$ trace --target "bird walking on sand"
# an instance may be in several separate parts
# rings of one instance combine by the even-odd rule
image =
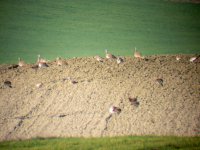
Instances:
[[[182,58],[181,57],[177,55],[176,58],[177,62],[178,61]]]
[[[117,57],[112,54],[108,53],[108,52],[107,48],[105,51],[106,55],[106,58],[110,60],[115,59],[117,59],[115,58]]]
[[[43,84],[41,83],[37,83],[36,86],[38,88],[42,87]]]
[[[121,64],[123,61],[124,63],[124,61],[122,57],[117,57],[117,64]]]
[[[41,68],[45,68],[49,66],[47,64],[43,62],[39,62],[38,67]]]
[[[99,62],[103,62],[103,58],[97,55],[98,56],[93,57]]]
[[[37,63],[41,62],[46,63],[47,63],[47,60],[43,58],[41,58],[40,54],[38,54],[38,58]]]
[[[20,59],[22,58],[18,58],[18,66],[21,67],[25,66],[26,65],[24,61],[22,60]]]
[[[199,58],[200,60],[200,55],[194,57],[192,57],[188,60],[191,62],[198,62]]]
[[[66,62],[59,57],[57,57],[56,60],[56,64],[59,66],[67,65],[67,62]]]
[[[130,96],[129,99],[130,103],[131,101],[131,105],[135,105],[133,106],[138,107],[139,105],[139,101],[138,103],[137,97],[131,98]]]
[[[117,107],[113,106],[112,105],[109,109],[109,112],[112,114],[117,113],[118,115],[121,111],[121,109]]]
[[[44,68],[48,67],[47,62],[45,59],[39,57],[41,56],[39,54],[38,57],[37,63],[39,68]]]
[[[138,50],[137,52],[136,48],[135,46],[134,55],[135,58],[144,59],[144,55],[143,57],[142,55]]]

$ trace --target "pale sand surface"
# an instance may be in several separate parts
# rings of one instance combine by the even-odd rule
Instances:
[[[66,60],[68,65],[64,66],[60,66],[50,63],[48,68],[38,69],[32,69],[31,67],[7,69],[12,65],[0,65],[0,81],[1,85],[0,92],[0,140],[23,139],[38,137],[90,137],[109,136],[132,135],[164,135],[187,136],[200,136],[200,62],[195,63],[189,62],[190,55],[182,55],[181,61],[177,61],[173,55],[149,56],[148,61],[136,59],[132,57],[125,57],[125,62],[119,65],[114,61],[105,60],[101,63],[92,58],[76,58]],[[121,113],[110,115],[109,108],[113,105],[121,108]],[[128,98],[138,96],[139,106],[137,107],[131,105]],[[11,81],[12,88],[6,87],[2,84],[7,80]],[[157,78],[163,78],[163,87],[155,81]],[[73,84],[69,81],[69,76],[79,83]],[[39,83],[43,83],[39,89],[35,86]]]

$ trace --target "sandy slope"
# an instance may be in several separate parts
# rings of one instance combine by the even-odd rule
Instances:
[[[181,61],[176,61],[175,56],[149,56],[148,61],[135,59],[127,56],[124,63],[117,65],[117,63],[106,60],[102,63],[98,62],[93,58],[76,58],[67,60],[68,65],[59,67],[51,63],[48,68],[38,69],[33,69],[30,67],[8,69],[10,65],[0,65],[0,83],[3,85],[0,89],[0,140],[21,139],[36,137],[45,137],[104,136],[131,135],[167,135],[190,136],[200,135],[200,63],[192,63],[188,61],[190,55],[183,55]],[[110,115],[108,110],[111,105],[120,107],[122,110],[120,114]],[[137,107],[131,105],[128,98],[138,96],[139,106]],[[2,84],[7,80],[12,81],[12,88],[6,87]],[[162,87],[156,80],[158,78],[162,78],[164,82]],[[69,81],[69,76],[79,83],[73,84]],[[36,83],[44,83],[40,89],[36,87]]]

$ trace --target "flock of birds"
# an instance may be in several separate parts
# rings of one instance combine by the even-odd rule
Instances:
[[[124,60],[122,57],[117,57],[114,55],[110,53],[109,54],[107,48],[105,51],[105,55],[106,59],[111,60],[116,60],[117,62],[117,64],[119,64],[125,61]],[[48,66],[48,64],[47,64],[49,61],[43,58],[42,59],[40,55],[38,55],[38,58],[36,62],[36,67],[41,68],[49,67]],[[67,62],[63,60],[59,57],[57,57],[56,60],[56,64],[59,66],[67,65]],[[140,52],[136,50],[136,49],[135,47],[134,56],[134,57],[140,59],[144,59],[145,57],[141,55],[141,53]],[[25,61],[20,58],[18,58],[18,66],[21,67],[22,67],[29,65],[25,63]],[[98,56],[94,56],[95,59],[100,62],[103,62],[103,58],[97,55]]]
[[[106,48],[105,53],[105,55],[106,59],[111,60],[116,60],[117,62],[117,64],[119,64],[125,61],[124,60],[122,57],[117,57],[114,55],[110,53],[109,54]],[[144,59],[144,55],[143,57],[142,54],[138,51],[137,51],[135,47],[134,56],[134,57],[140,59]],[[103,58],[99,56],[96,56],[94,57],[97,61],[102,62],[103,62]]]
[[[116,60],[117,62],[117,64],[119,64],[125,61],[124,60],[122,57],[117,57],[114,55],[110,53],[109,54],[107,48],[105,51],[105,55],[106,59],[111,60]],[[49,61],[43,58],[42,59],[40,55],[38,55],[38,60],[37,58],[36,66],[34,67],[43,68],[48,67],[48,64],[47,64]],[[57,57],[56,60],[56,64],[59,66],[67,65],[67,62],[63,60],[59,57]],[[135,47],[134,56],[134,57],[138,59],[142,59],[145,60],[145,58],[140,52],[136,50],[136,49]],[[24,62],[26,61],[24,61],[20,58],[19,57],[18,66],[21,67],[29,65]],[[195,62],[200,59],[200,55],[197,56],[193,57],[192,57],[188,60],[191,62]],[[94,56],[95,59],[99,62],[103,62],[103,58],[97,55],[98,56]],[[177,62],[178,61],[182,59],[181,58],[178,54],[176,57]]]
[[[33,67],[43,68],[48,67],[48,64],[47,64],[49,61],[43,58],[42,59],[40,55],[38,55],[38,58],[36,62],[36,66]],[[58,66],[67,65],[67,62],[66,62],[59,57],[57,57],[56,60],[56,62]],[[18,66],[21,67],[27,66],[29,64],[24,63],[26,62],[20,59],[22,58],[18,58]]]
[[[113,61],[113,60],[117,61],[117,65],[125,61],[124,60],[122,57],[117,57],[114,55],[110,53],[109,54],[107,48],[105,51],[105,55],[106,59]],[[50,62],[45,59],[40,57],[40,55],[38,55],[38,59],[37,60],[36,65],[35,67],[39,68],[43,68],[48,67],[48,64],[46,63]],[[109,108],[109,112],[112,114],[119,114],[121,111],[120,107],[112,106]],[[134,53],[134,57],[140,60],[145,60],[145,58],[140,52],[135,49]],[[63,60],[59,57],[57,57],[56,60],[56,64],[59,66],[67,65],[67,62]],[[130,103],[136,107],[140,106],[139,105],[139,101],[138,103],[137,98],[129,98]],[[194,57],[192,57],[188,60],[191,62],[195,62],[199,60],[200,59],[200,55]],[[27,66],[27,65],[24,61],[19,58],[18,66],[20,67]],[[97,56],[93,57],[99,62],[103,62],[103,58],[97,55]],[[162,87],[163,85],[163,79],[158,79],[156,80]],[[181,60],[181,58],[178,54],[176,57],[177,62]],[[39,83],[35,86],[39,88],[42,86],[42,83]],[[11,87],[11,83],[6,83],[10,85]]]
[[[44,68],[48,67],[48,63],[49,61],[43,58],[39,55],[38,56],[36,63],[33,67],[34,68]],[[111,61],[116,60],[118,65],[123,62],[124,62],[124,59],[121,57],[117,57],[114,55],[110,53],[109,54],[107,48],[105,51],[105,55],[106,59],[110,60]],[[121,109],[115,106],[111,106],[109,109],[109,111],[111,114],[115,113],[119,114],[121,111]],[[67,65],[67,62],[63,60],[59,57],[57,57],[56,60],[56,64],[59,66]],[[136,50],[136,48],[135,47],[134,56],[135,58],[140,59],[145,59],[145,58],[140,52]],[[131,104],[132,105],[137,106],[135,107],[139,106],[139,101],[138,103],[137,98],[129,98],[129,100]],[[29,66],[20,58],[18,58],[18,63],[17,67],[22,67]],[[99,62],[103,62],[103,58],[97,55],[97,56],[93,57]],[[9,87],[11,88],[12,86],[10,81],[5,81],[4,84],[4,86]],[[41,83],[39,83],[35,85],[38,88],[42,87],[43,84]],[[73,80],[72,83],[76,82],[77,84],[77,82]]]

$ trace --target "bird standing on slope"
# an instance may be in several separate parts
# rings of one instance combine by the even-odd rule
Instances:
[[[176,57],[177,62],[178,61],[182,58],[178,55]]]
[[[140,106],[139,105],[139,101],[138,103],[137,97],[132,98],[130,97],[129,96],[129,100],[132,106],[133,105],[136,107]]]
[[[25,66],[26,65],[24,61],[22,60],[20,59],[22,58],[18,58],[18,66],[21,67]]]
[[[106,56],[106,58],[110,60],[115,59],[117,59],[115,58],[117,57],[112,54],[108,53],[107,49],[105,50]]]
[[[39,54],[38,57],[37,63],[39,68],[43,68],[48,67],[47,63],[45,62],[48,62],[44,59],[39,57],[41,56]]]
[[[200,55],[194,57],[192,57],[188,60],[191,62],[198,62],[199,59],[200,61]]]
[[[124,61],[122,57],[117,57],[117,64],[121,64],[123,61],[124,63]]]
[[[59,57],[56,58],[56,63],[58,66],[62,66],[67,65],[67,62],[63,60]]]
[[[102,62],[103,62],[103,59],[99,56],[98,55],[94,57],[97,61]]]
[[[117,113],[118,115],[121,111],[121,109],[117,107],[113,106],[112,105],[109,109],[109,112],[112,114]]]
[[[47,60],[43,58],[42,59],[39,53],[37,63],[41,62],[46,63],[47,63]]]
[[[142,54],[138,51],[137,51],[135,46],[134,56],[135,58],[144,59],[144,55],[143,57]]]

